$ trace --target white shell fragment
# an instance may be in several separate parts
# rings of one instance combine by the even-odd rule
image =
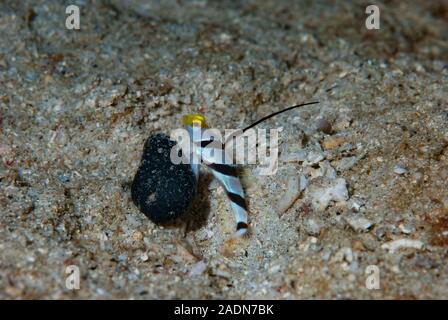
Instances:
[[[278,201],[277,206],[277,210],[278,214],[282,214],[288,210],[293,204],[296,201],[300,194],[301,190],[300,180],[298,176],[291,176],[288,180],[287,184],[287,188],[286,192],[282,198]]]
[[[354,231],[359,232],[364,232],[369,230],[373,225],[373,223],[369,220],[362,216],[358,215],[353,215],[355,216],[350,216],[345,218],[348,224],[352,227]]]
[[[408,171],[407,169],[400,166],[396,165],[393,170],[394,172],[395,173],[399,175],[401,175],[407,173]]]
[[[392,253],[402,248],[412,248],[417,249],[419,250],[423,248],[424,243],[418,240],[408,239],[402,238],[404,239],[400,239],[392,241],[386,243],[381,246],[383,249],[387,250]]]
[[[197,276],[203,274],[207,268],[206,264],[201,260],[192,265],[191,270],[190,268],[189,276]]]
[[[327,182],[318,187],[316,186],[310,190],[310,194],[312,206],[316,209],[322,211],[326,209],[331,201],[339,202],[348,200],[348,192],[346,184],[346,180],[342,178],[338,178],[333,180],[325,180]]]
[[[401,223],[398,227],[402,233],[406,234],[410,234],[415,231],[415,227],[411,224],[408,223],[406,224]]]
[[[323,176],[332,179],[336,179],[337,177],[337,175],[335,169],[330,165],[329,161],[326,160],[319,163],[320,168],[319,169],[319,173],[315,176]]]
[[[306,166],[310,166],[318,163],[324,159],[324,155],[323,152],[313,150],[308,153],[305,163],[304,161],[304,165]]]
[[[350,203],[349,207],[355,212],[359,212],[363,209],[365,208],[366,203],[364,199],[358,196],[355,196],[350,199]]]

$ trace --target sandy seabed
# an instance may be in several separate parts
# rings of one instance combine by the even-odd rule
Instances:
[[[65,29],[65,1],[1,1],[0,7],[0,299],[132,298],[137,299],[256,299],[374,298],[397,299],[448,298],[448,3],[444,1],[376,1],[381,11],[380,30],[366,30],[365,1],[100,1],[71,1],[81,8],[80,31]],[[190,212],[173,226],[156,226],[135,207],[130,198],[130,183],[139,165],[143,144],[149,135],[179,128],[182,114],[202,111],[211,126],[221,129],[242,127],[285,106],[319,99],[319,105],[305,107],[266,121],[259,128],[282,128],[278,173],[262,177],[257,166],[243,166],[240,173],[250,212],[251,235],[240,240],[229,240],[236,226],[226,195],[207,170],[201,171],[199,192]],[[74,265],[80,269],[80,290],[66,288],[66,267]],[[379,271],[379,289],[365,287],[371,270]]]

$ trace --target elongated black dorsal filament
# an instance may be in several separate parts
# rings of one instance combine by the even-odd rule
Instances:
[[[226,192],[235,216],[237,226],[236,229],[236,236],[239,237],[246,234],[249,226],[248,223],[248,211],[243,189],[235,166],[230,165],[226,157],[219,159],[219,157],[211,157],[204,162],[211,170],[216,179],[221,183]],[[241,130],[237,130],[236,135],[239,135],[262,122],[281,113],[300,107],[320,103],[316,101],[292,106],[266,116]],[[210,143],[214,140],[206,140],[196,141],[200,156],[209,155],[203,152],[206,149],[216,148],[225,154],[225,147],[229,140],[235,137],[235,135],[230,135],[222,145],[215,147]],[[216,154],[220,154],[218,151]]]
[[[229,135],[225,141],[224,146],[230,139],[234,138],[240,134],[241,134],[259,124],[267,120],[268,119],[273,117],[284,112],[297,108],[309,105],[317,104],[320,102],[318,101],[312,101],[314,102],[309,102],[292,106],[268,115],[260,119],[236,133],[236,135]]]
[[[317,104],[320,102],[318,101],[313,101],[315,102],[310,102],[296,105],[283,109],[274,113],[268,115],[258,120],[252,124],[241,130],[244,132],[253,127],[261,123],[270,118],[287,111],[297,108],[309,105]]]

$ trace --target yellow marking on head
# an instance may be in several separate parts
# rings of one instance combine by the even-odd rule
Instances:
[[[203,115],[199,114],[187,114],[189,115],[184,115],[182,118],[182,122],[184,125],[193,126],[191,127],[196,126],[202,128],[206,128],[208,127],[206,123],[205,118]]]

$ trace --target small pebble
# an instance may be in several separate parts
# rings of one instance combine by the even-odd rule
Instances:
[[[201,260],[194,264],[192,266],[189,272],[189,276],[197,276],[202,274],[206,271],[207,267],[205,263]]]
[[[310,191],[311,202],[314,209],[321,211],[325,210],[327,208],[331,201],[339,202],[348,200],[348,192],[346,182],[346,180],[342,178],[338,178],[333,180],[329,180],[328,178],[324,178],[324,180],[318,185],[313,185],[309,187]],[[322,178],[320,177],[314,180]]]
[[[349,127],[351,123],[352,119],[349,116],[345,115],[346,116],[341,116],[338,120],[334,126],[334,129],[337,130],[341,131]]]
[[[320,233],[321,229],[321,225],[316,220],[311,218],[312,219],[307,219],[304,223],[304,228],[308,235],[313,236],[318,236]]]
[[[330,179],[336,179],[337,177],[337,175],[335,169],[330,165],[329,161],[326,160],[319,163],[319,167],[320,167],[317,175],[315,176],[321,176],[326,177]]]
[[[308,181],[306,177],[304,175],[300,175],[299,181],[300,187],[300,192],[304,191],[308,185]]]
[[[415,227],[411,224],[403,224],[403,223],[398,226],[398,227],[402,233],[407,234],[411,234],[414,230],[415,232]]]
[[[418,240],[408,239],[403,239],[405,238],[402,239],[394,240],[386,243],[381,246],[382,248],[387,250],[392,253],[402,248],[408,248],[419,249],[419,250],[423,248],[423,242],[422,242]]]
[[[358,215],[357,215],[346,217],[346,219],[347,223],[352,227],[354,231],[359,232],[365,232],[369,230],[373,225],[373,223],[367,219],[363,217]]]
[[[341,145],[347,141],[348,141],[348,138],[345,136],[335,136],[333,137],[328,137],[323,140],[322,141],[322,147],[326,150],[334,149],[335,148]]]
[[[339,160],[333,161],[332,162],[332,163],[338,171],[345,171],[350,169],[357,164],[357,163],[360,159],[359,157],[353,156],[351,157],[346,157]]]
[[[395,173],[399,175],[401,175],[407,173],[408,171],[407,169],[397,165],[394,167],[394,171],[393,169],[394,173]]]
[[[331,123],[327,120],[323,118],[322,118],[317,121],[317,130],[322,132],[326,134],[331,134],[333,130],[332,127]]]
[[[365,200],[361,198],[357,197],[352,197],[350,200],[350,208],[351,208],[353,212],[358,212],[362,209],[361,208],[365,207]]]
[[[66,183],[70,181],[70,180],[69,176],[65,175],[61,175],[63,174],[59,175],[58,174],[57,179],[62,183]]]
[[[148,261],[149,257],[148,257],[147,253],[143,253],[140,257],[140,259],[144,262]]]
[[[352,263],[354,259],[354,257],[352,249],[349,247],[343,247],[338,251],[337,251],[332,260],[332,262],[343,262]]]
[[[286,193],[284,195],[278,202],[277,205],[277,210],[278,214],[282,214],[288,210],[298,198],[301,192],[300,179],[298,176],[291,176],[288,180]]]
[[[282,153],[281,158],[282,161],[287,162],[302,162],[306,160],[307,156],[307,154],[305,150],[298,150],[300,151],[288,153],[290,152],[288,152]]]
[[[311,166],[318,163],[324,159],[325,157],[323,153],[324,152],[316,151],[310,151],[307,155],[306,162],[305,160],[304,165],[309,166]]]
[[[384,227],[380,227],[375,230],[375,236],[379,239],[377,240],[381,240],[386,234],[386,229]]]

